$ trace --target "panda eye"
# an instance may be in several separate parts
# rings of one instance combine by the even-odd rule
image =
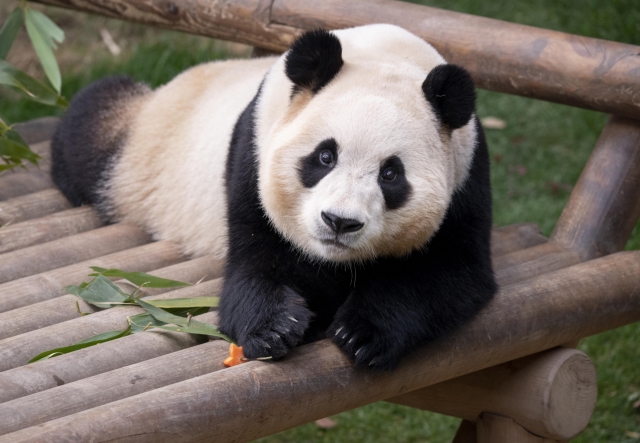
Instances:
[[[384,181],[393,181],[397,176],[398,175],[396,171],[393,167],[388,167],[383,170],[381,177]]]
[[[325,165],[329,166],[333,166],[334,164],[334,155],[332,151],[325,149],[320,152],[319,157],[320,162]]]

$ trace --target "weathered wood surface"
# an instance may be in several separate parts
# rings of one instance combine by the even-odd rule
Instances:
[[[40,170],[18,171],[9,171],[0,177],[0,201],[5,200],[40,191],[53,188],[54,186],[48,171]]]
[[[67,294],[48,300],[0,313],[0,340],[37,330],[71,320],[82,318],[77,310],[86,313],[100,311],[98,309],[75,296]],[[175,297],[195,297],[207,295],[217,295],[219,282],[210,285],[208,280],[216,279],[222,275],[223,262],[211,259],[206,257],[151,271],[152,275],[194,283],[202,281],[208,284],[201,283],[185,291],[186,295],[179,295],[173,288],[155,289],[151,292],[138,292],[137,296],[158,295],[169,292]],[[207,267],[207,273],[203,275],[200,271],[201,266],[186,266],[197,260]],[[118,285],[127,292],[132,292],[132,286],[120,281]],[[94,319],[98,319],[107,314],[99,313],[88,318],[89,326]],[[68,324],[69,327],[76,328],[77,324]],[[126,316],[128,311],[123,311],[122,319]],[[109,312],[119,312],[110,308]],[[68,344],[75,343],[71,340]]]
[[[354,370],[349,360],[331,343],[325,340],[299,348],[277,364],[252,362],[184,381],[8,434],[0,438],[0,442],[61,441],[68,439],[102,441],[174,442],[189,441],[247,441],[323,417],[430,385],[550,348],[579,337],[583,337],[640,320],[640,252],[622,252],[502,288],[492,303],[473,321],[446,339],[422,349],[405,359],[395,372],[382,374]]]
[[[78,318],[39,329],[23,334],[0,340],[0,371],[15,368],[25,364],[34,356],[49,349],[71,345],[94,335],[115,330],[123,330],[128,326],[127,317],[145,312],[141,307],[123,306],[105,310],[89,316],[82,316]],[[177,298],[182,297],[181,293],[195,291],[171,291],[172,297]],[[207,285],[208,289],[215,291],[219,290],[219,284]],[[167,298],[161,294],[150,298]],[[197,294],[205,295],[200,288]]]
[[[171,242],[156,242],[107,255],[42,273],[5,283],[0,284],[0,313],[57,297],[64,294],[64,286],[76,284],[85,280],[90,272],[89,266],[98,266],[106,268],[117,268],[134,271],[149,271],[187,260],[180,253],[179,248]]]
[[[578,252],[583,260],[594,258],[620,250],[624,247],[640,215],[640,121],[612,116],[602,133],[587,164],[584,169],[558,222],[552,235],[554,241]]]
[[[521,223],[493,229],[491,243],[493,257],[501,256],[513,252],[539,245],[547,242],[548,240],[541,232],[539,227],[534,223]]]
[[[640,47],[636,46],[573,35],[418,5],[387,0],[326,0],[321,2],[305,0],[242,0],[231,2],[195,2],[188,0],[157,1],[139,0],[118,0],[107,2],[100,0],[37,0],[42,3],[74,9],[252,45],[274,51],[284,51],[293,39],[304,30],[321,27],[334,29],[381,22],[399,25],[413,32],[432,44],[449,62],[461,65],[468,69],[479,87],[495,91],[504,92],[635,118],[640,114],[640,88],[637,77],[640,66]]]
[[[585,429],[593,412],[597,396],[596,373],[593,364],[585,354],[575,349],[558,348],[493,367],[396,397],[388,401],[461,418],[470,421],[477,422],[484,411],[508,417],[534,434],[557,440],[570,440]]]
[[[71,208],[73,207],[64,196],[56,189],[48,189],[46,190],[18,197],[0,202],[0,226],[4,227],[10,224],[14,224],[28,220],[42,217]]]
[[[554,441],[537,436],[529,432],[510,418],[489,413],[485,413],[477,423],[477,443],[544,443],[546,442],[551,443]]]
[[[83,206],[62,211],[43,217],[5,226],[0,229],[0,253],[4,253],[34,245],[43,243],[95,229],[104,225],[92,208],[88,206]]]
[[[149,235],[134,225],[120,224],[107,226],[53,241],[17,250],[0,255],[0,283],[3,283],[102,256],[150,243],[151,239]]]
[[[54,389],[31,395],[5,403],[0,403],[0,436],[26,427],[31,426],[155,389],[223,369],[223,361],[229,354],[229,345],[226,341],[216,340],[159,357],[71,383],[67,383]]]
[[[27,144],[32,145],[51,139],[60,120],[58,117],[43,117],[41,118],[35,119],[25,122],[15,124],[13,127],[20,135]]]
[[[149,333],[141,333],[128,336],[92,347],[79,350],[69,354],[0,372],[0,403],[22,397],[61,385],[157,357],[191,347],[206,341],[202,336],[166,331],[149,331]],[[198,319],[215,324],[217,320],[216,314],[212,312],[198,316]]]
[[[459,428],[455,435],[452,443],[477,443],[477,438],[476,423],[467,420],[463,420],[460,424]]]

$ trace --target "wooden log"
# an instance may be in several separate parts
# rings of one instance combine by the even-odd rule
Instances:
[[[555,441],[537,436],[529,432],[510,418],[493,414],[485,413],[477,423],[477,443],[542,443]]]
[[[30,145],[49,140],[52,138],[60,119],[57,117],[42,117],[25,122],[14,124],[13,127],[21,136],[26,143]]]
[[[47,171],[38,170],[32,171],[8,171],[0,177],[0,201],[18,197],[27,194],[37,192],[55,187]]]
[[[84,316],[19,335],[0,340],[0,371],[4,371],[24,365],[36,355],[47,350],[71,345],[94,335],[115,330],[124,330],[127,326],[127,316],[132,316],[145,312],[142,308],[127,306],[108,309],[89,316]],[[185,292],[177,290],[153,297],[168,298],[182,298]],[[213,291],[219,291],[219,282],[217,282],[206,286]],[[197,294],[202,294],[202,289],[198,288]]]
[[[597,396],[596,371],[590,359],[583,353],[575,349],[557,348],[431,386],[390,399],[391,402],[461,418],[474,422],[479,420],[484,411],[510,418],[530,432],[554,440],[570,440],[585,429],[593,412]]]
[[[56,189],[46,190],[18,197],[0,202],[0,226],[4,226],[42,217],[71,208],[72,206],[63,194]]]
[[[66,384],[52,389],[0,404],[0,436],[14,431],[115,401],[175,383],[224,369],[223,361],[229,354],[229,343],[222,340],[216,340],[176,352],[81,380]]]
[[[179,249],[173,242],[157,242],[91,259],[86,261],[5,283],[0,285],[0,313],[57,297],[64,294],[64,286],[75,284],[88,279],[87,275],[91,272],[89,266],[98,266],[106,268],[118,268],[133,271],[149,271],[184,261]]]
[[[640,121],[616,117],[611,117],[602,133],[587,164],[584,169],[558,222],[552,235],[554,241],[578,252],[583,261],[622,250],[627,242],[640,214]],[[640,117],[640,112],[635,116]]]
[[[10,281],[80,262],[149,243],[151,240],[150,236],[134,225],[124,224],[117,224],[108,226],[38,245],[6,253],[0,255],[0,284]]]
[[[300,347],[278,363],[251,362],[191,379],[34,426],[0,437],[0,442],[53,442],[70,440],[158,442],[215,441],[245,442],[321,418],[463,375],[550,348],[569,341],[640,320],[640,252],[623,252],[567,268],[503,288],[492,302],[475,320],[447,338],[423,348],[406,358],[393,373],[376,373],[354,369],[346,356],[327,340]]]
[[[6,371],[0,373],[0,403],[8,401],[102,373],[191,347],[206,341],[203,337],[183,333],[154,330],[132,335],[50,359],[37,362]],[[216,324],[217,320],[215,311],[198,316],[198,320]]]
[[[6,226],[0,229],[0,253],[4,253],[34,245],[43,243],[95,229],[104,225],[95,212],[88,205],[55,213],[44,217]]]
[[[496,257],[493,261],[496,278],[500,285],[508,285],[525,279],[530,278],[565,267],[577,264],[581,261],[579,255],[574,251],[560,246],[553,242],[550,242],[519,251]]]
[[[461,65],[468,69],[479,87],[486,89],[556,102],[634,118],[640,114],[640,89],[637,84],[637,72],[640,68],[639,47],[631,45],[578,36],[418,5],[386,0],[327,0],[320,2],[297,0],[243,0],[231,2],[193,2],[189,0],[176,0],[150,3],[146,0],[120,0],[109,2],[97,0],[38,0],[39,2],[182,31],[249,44],[273,51],[285,51],[291,41],[304,30],[321,27],[333,29],[383,22],[402,26],[431,43],[449,62]]]
[[[477,443],[476,423],[467,420],[463,420],[460,424],[452,443]]]
[[[492,232],[492,237],[491,241],[493,258],[517,251],[546,243],[549,240],[543,236],[538,226],[533,223],[520,223],[494,229]]]
[[[0,340],[78,318],[79,317],[78,308],[81,312],[88,313],[96,312],[100,310],[75,296],[68,294],[48,300],[12,310],[0,313]],[[195,283],[215,279],[222,276],[223,262],[205,257],[152,271],[151,274],[162,277]],[[216,295],[219,283],[209,284],[200,283],[183,291],[185,295],[173,295],[177,297],[194,297],[208,295]],[[203,276],[199,269],[192,265],[199,260],[208,268],[208,273]],[[179,294],[172,288],[152,290],[155,295],[164,293]],[[127,292],[132,292],[131,287],[122,283],[117,283]],[[138,292],[138,296],[150,295],[148,292],[143,293]],[[97,318],[98,314],[89,318]]]

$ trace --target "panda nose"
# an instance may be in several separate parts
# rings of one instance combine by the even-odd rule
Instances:
[[[364,223],[354,219],[343,218],[331,213],[322,211],[321,216],[323,220],[332,230],[338,234],[345,233],[355,232],[361,229],[364,225]]]

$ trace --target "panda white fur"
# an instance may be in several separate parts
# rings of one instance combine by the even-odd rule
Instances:
[[[212,254],[228,257],[219,313],[221,329],[241,344],[247,357],[283,356],[290,348],[328,334],[357,365],[387,370],[396,366],[400,357],[419,345],[437,339],[470,319],[490,300],[496,289],[490,258],[491,201],[487,147],[475,114],[475,93],[472,81],[464,69],[447,64],[431,46],[407,31],[391,25],[372,25],[337,31],[312,31],[301,36],[283,56],[209,63],[192,68],[156,91],[122,76],[99,81],[76,95],[52,142],[54,181],[74,204],[93,203],[105,220],[137,223],[159,239],[176,241],[189,256]]]

